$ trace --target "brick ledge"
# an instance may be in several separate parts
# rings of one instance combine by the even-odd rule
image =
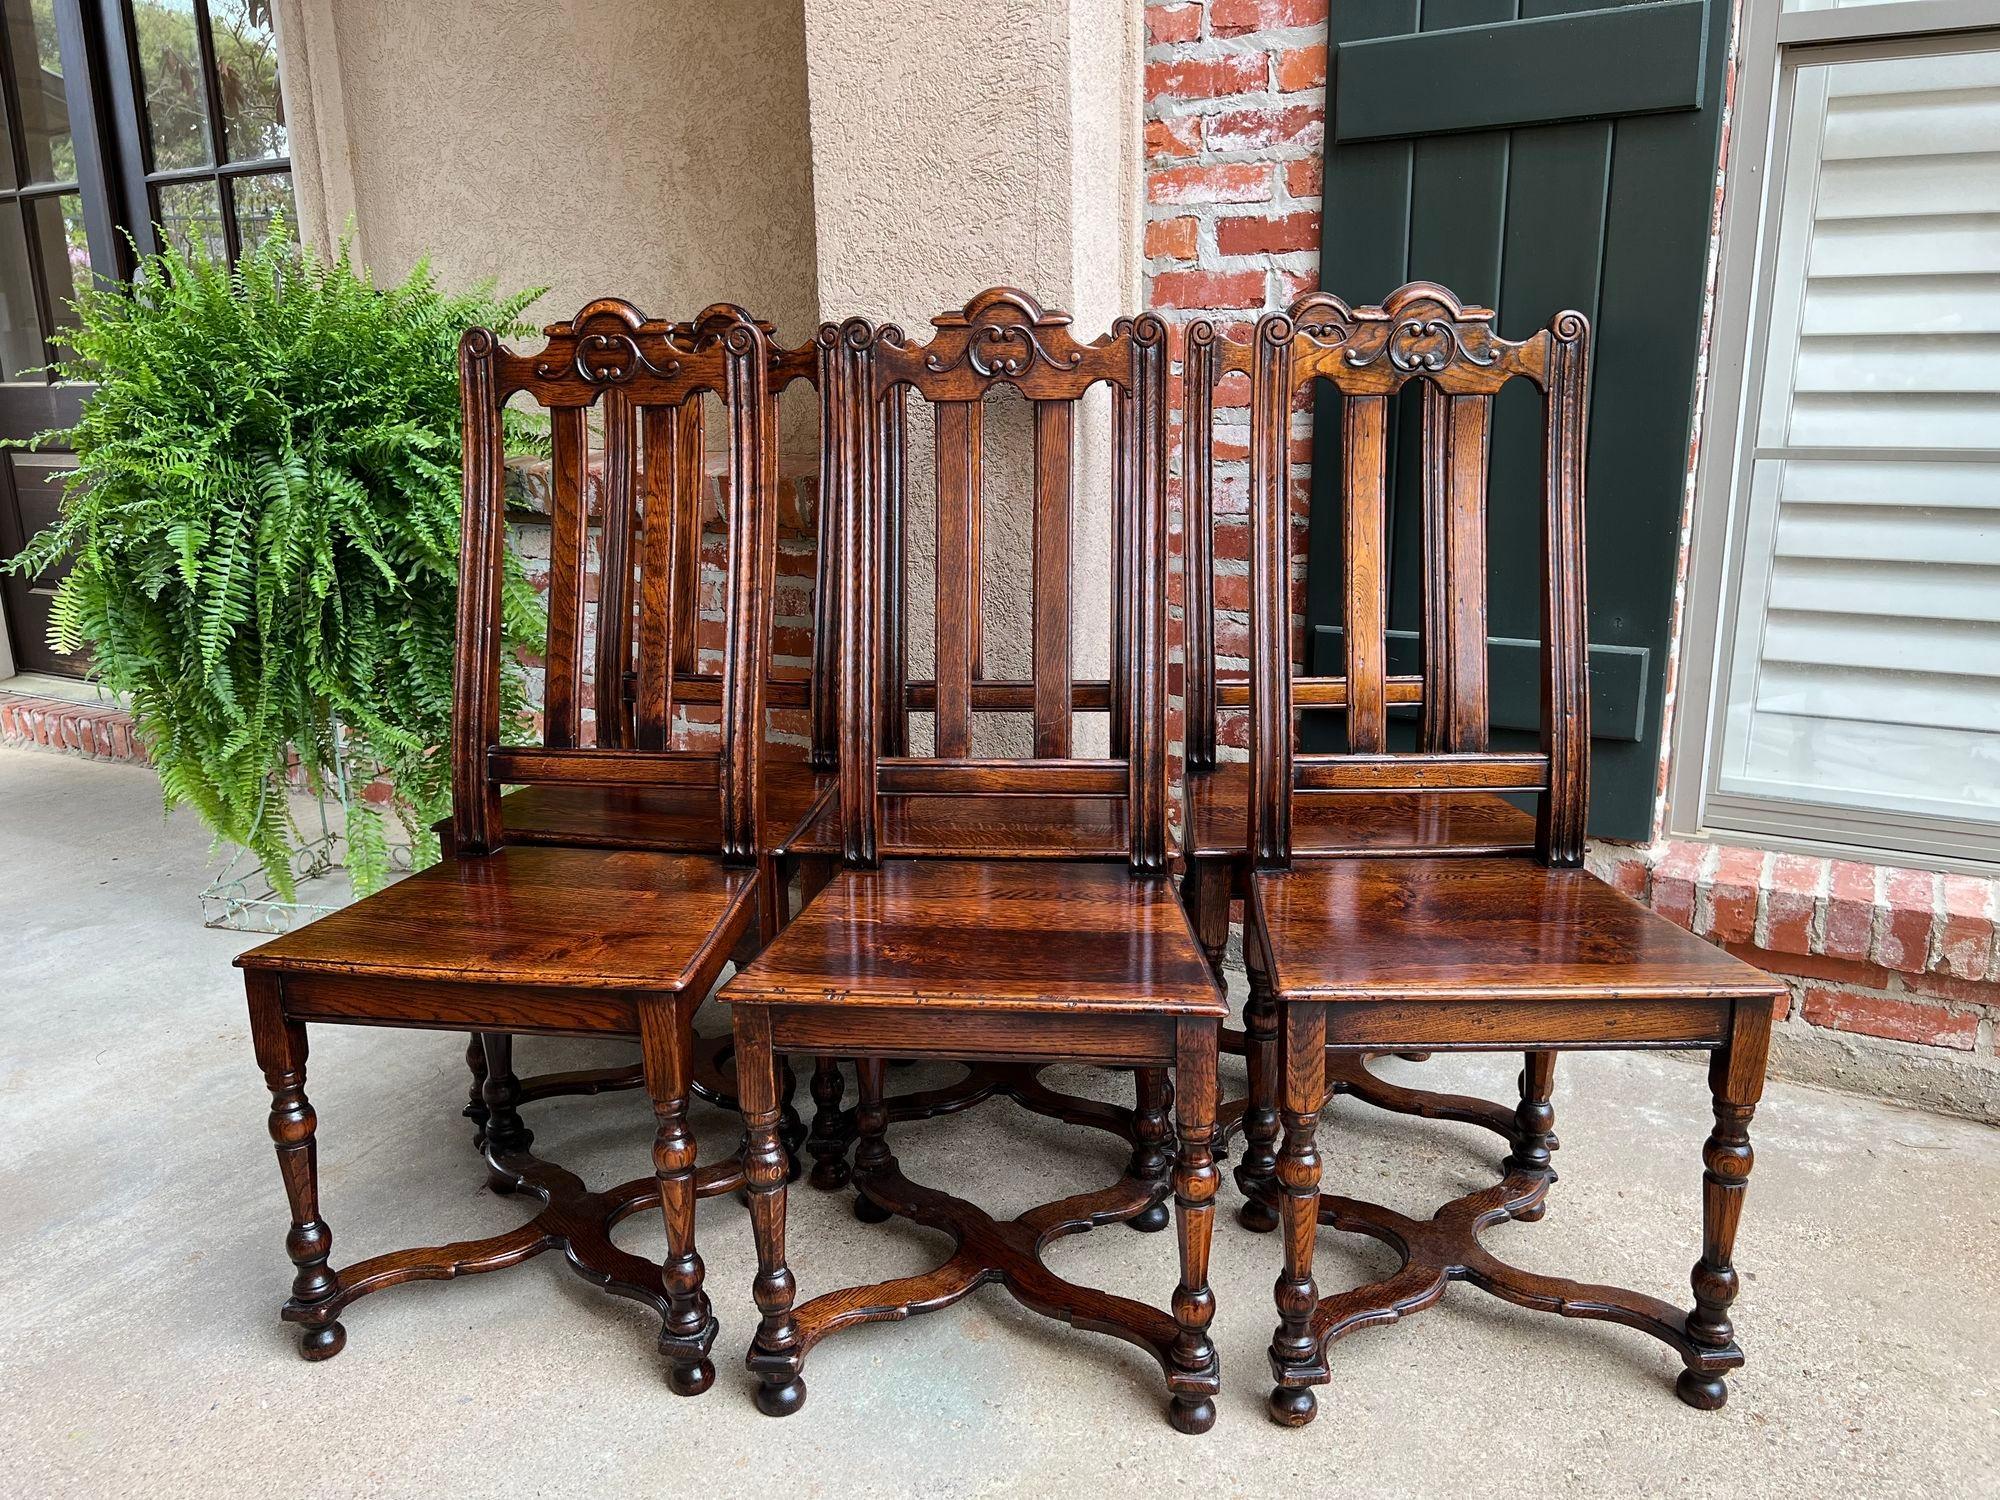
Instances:
[[[1994,1023],[2000,1012],[2000,881],[1955,873],[1942,873],[1689,840],[1667,840],[1649,847],[1594,843],[1588,860],[1595,873],[1683,927],[1786,979],[1790,993],[1785,1015],[1814,1027],[1961,1053],[1994,1054]]]
[[[149,759],[128,711],[110,702],[82,702],[39,695],[10,692],[0,686],[0,744],[74,754],[91,759],[148,764]]]

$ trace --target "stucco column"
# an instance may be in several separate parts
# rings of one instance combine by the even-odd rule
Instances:
[[[990,285],[1011,284],[1073,315],[1077,336],[1088,340],[1139,307],[1141,256],[1143,3],[1136,0],[804,0],[819,304],[826,318],[860,315],[901,324],[913,340],[929,336],[928,320]],[[996,399],[986,418],[984,549],[986,675],[1026,676],[1029,640],[1031,426],[1026,403]],[[1109,631],[1109,401],[1100,389],[1080,413],[1074,520],[1076,675],[1106,675]],[[934,547],[929,423],[920,402],[911,409],[912,668],[928,672]],[[978,751],[1019,752],[1028,740],[1028,725],[979,718],[974,737]],[[1078,720],[1079,749],[1101,748],[1101,715]]]

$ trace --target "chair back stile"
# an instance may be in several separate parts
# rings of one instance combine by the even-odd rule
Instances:
[[[843,578],[840,700],[842,849],[850,864],[873,865],[882,842],[881,797],[1065,796],[1121,799],[1126,810],[1128,860],[1142,873],[1165,872],[1165,601],[1159,578],[1165,553],[1165,327],[1157,318],[1124,319],[1089,345],[1073,339],[1066,314],[1044,310],[1018,290],[995,289],[936,319],[931,342],[912,347],[899,329],[854,318],[837,329],[822,418],[836,448]],[[1033,407],[1032,605],[1029,680],[994,680],[985,676],[980,577],[981,482],[980,443],[984,398],[998,385],[1013,385]],[[1071,636],[1072,484],[1076,404],[1099,382],[1112,387],[1114,576],[1112,677],[1077,681]],[[938,506],[934,671],[928,682],[909,679],[904,606],[907,398],[911,391],[934,407]],[[1034,752],[1021,760],[976,756],[971,731],[975,711],[1031,714]],[[1075,759],[1073,723],[1077,711],[1110,711],[1110,759]],[[931,712],[936,731],[932,756],[909,754],[909,712]]]
[[[1256,868],[1283,868],[1290,862],[1293,798],[1348,793],[1537,792],[1536,855],[1548,865],[1581,864],[1587,806],[1589,744],[1583,561],[1583,489],[1589,328],[1583,315],[1567,311],[1518,344],[1494,333],[1492,310],[1464,307],[1444,288],[1420,282],[1402,287],[1381,306],[1356,308],[1321,292],[1259,319],[1248,346],[1216,340],[1211,326],[1190,329],[1188,365],[1188,432],[1220,375],[1239,369],[1250,375],[1250,676],[1241,689],[1213,682],[1205,601],[1190,587],[1190,766],[1214,764],[1214,710],[1246,703],[1250,710],[1249,857]],[[1523,753],[1490,749],[1486,601],[1487,454],[1494,395],[1515,378],[1539,388],[1544,408],[1539,748]],[[1345,672],[1337,677],[1293,677],[1289,421],[1297,393],[1322,378],[1339,392]],[[1423,592],[1422,676],[1387,674],[1387,420],[1391,399],[1409,382],[1422,381]],[[1294,749],[1295,715],[1300,707],[1345,709],[1348,749],[1341,754],[1302,754]],[[1188,449],[1189,527],[1205,564],[1211,515],[1207,421]],[[1421,749],[1390,753],[1386,733],[1390,705],[1422,705]]]
[[[691,325],[648,320],[627,302],[603,298],[546,330],[546,348],[529,356],[506,351],[487,330],[470,330],[461,341],[465,476],[458,656],[454,679],[454,842],[460,853],[483,853],[506,842],[500,788],[508,783],[713,788],[720,806],[720,853],[737,863],[757,857],[776,542],[774,384],[793,377],[773,356],[766,329],[732,306],[712,307]],[[500,426],[505,403],[522,392],[548,412],[551,430],[549,623],[545,661],[544,737],[539,749],[503,746],[499,714],[505,475]],[[719,398],[729,426],[723,526],[727,544],[726,624],[720,673],[702,673],[695,644],[703,482],[701,401]],[[592,517],[587,514],[588,418],[595,407],[604,431],[598,523],[600,563],[591,701],[596,732],[587,746],[583,722],[585,644],[592,608],[584,582]],[[670,729],[676,699],[721,705],[718,750],[671,750]]]

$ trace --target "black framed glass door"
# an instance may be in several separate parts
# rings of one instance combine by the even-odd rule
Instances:
[[[169,243],[204,245],[215,259],[234,261],[282,211],[295,236],[289,151],[271,0],[0,0],[0,353],[0,439],[73,426],[88,389],[52,383],[46,368],[74,317],[68,305],[93,277],[126,280],[136,258]],[[68,456],[51,449],[0,454],[0,557],[10,556],[54,519]],[[0,618],[17,669],[80,676],[84,662],[47,644],[49,609],[60,568],[36,577],[0,576]]]

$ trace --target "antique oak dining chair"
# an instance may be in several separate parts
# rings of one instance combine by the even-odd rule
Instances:
[[[702,656],[700,602],[704,580],[704,542],[723,518],[712,515],[704,401],[688,400],[661,419],[637,452],[638,483],[606,485],[601,476],[627,460],[611,432],[589,466],[586,513],[598,534],[599,619],[620,624],[598,633],[583,690],[592,705],[597,744],[610,747],[663,749],[675,742],[677,725],[643,718],[641,672],[671,671],[675,704],[712,714],[721,701],[722,676]],[[773,660],[766,698],[772,708],[807,711],[809,747],[770,743],[763,764],[759,920],[745,950],[760,946],[789,916],[789,892],[801,861],[792,846],[830,794],[836,753],[832,688],[834,569],[838,551],[821,504],[813,587],[812,669],[809,677]],[[509,843],[699,852],[720,847],[719,807],[711,791],[696,786],[616,786],[570,782],[526,785],[502,798]],[[518,1103],[640,1088],[643,1072],[637,1064],[534,1075],[519,1079]],[[816,390],[832,330],[795,349],[778,345],[774,325],[755,319],[769,346],[769,418],[776,424],[781,393],[796,382]],[[696,1039],[692,1089],[710,1102],[734,1110],[736,1102],[726,1069],[734,1041],[725,1033]],[[484,1145],[486,1054],[496,1049],[511,1062],[511,1038],[472,1035],[465,1055],[472,1082],[464,1114],[475,1123],[475,1146]],[[719,303],[666,330],[668,341],[691,348],[697,328],[720,317],[751,319],[741,308]],[[665,557],[666,606],[637,598],[649,579],[644,564],[657,553]],[[672,650],[641,657],[639,631],[666,629]],[[450,818],[438,830],[450,852]],[[496,1177],[495,1191],[508,1191],[508,1178]],[[819,474],[828,463],[822,434]]]
[[[673,1390],[693,1395],[714,1379],[708,1355],[716,1329],[693,1240],[695,1198],[742,1185],[739,1160],[698,1168],[687,1121],[692,1013],[758,919],[761,792],[775,528],[767,343],[758,326],[730,310],[714,314],[683,340],[620,300],[598,300],[552,328],[539,354],[513,354],[482,329],[467,332],[459,350],[465,422],[465,497],[452,735],[454,854],[426,870],[242,956],[255,1052],[273,1096],[270,1123],[293,1220],[286,1247],[297,1271],[282,1317],[303,1325],[302,1354],[327,1359],[345,1345],[340,1315],[355,1299],[400,1283],[500,1269],[556,1247],[585,1279],[658,1310]],[[516,1033],[637,1037],[657,1124],[651,1175],[601,1193],[531,1154],[503,1044],[488,1059],[485,1148],[490,1171],[545,1202],[533,1221],[489,1239],[387,1253],[335,1270],[319,1202],[315,1114],[306,1097],[307,1024],[322,1022],[465,1030],[502,1039]],[[630,505],[642,444],[658,454],[685,403],[718,395],[730,424],[724,659],[720,675],[721,743],[709,751],[665,748],[674,701],[668,550],[657,536],[639,565],[637,745],[586,745],[579,668],[590,603],[584,586],[586,421],[596,407],[608,434],[604,486],[613,510]],[[552,546],[544,743],[533,749],[502,744],[499,610],[504,482],[500,411],[522,393],[549,411],[552,429]],[[718,808],[715,843],[701,852],[513,844],[500,788],[510,784],[704,788]],[[669,1253],[664,1268],[612,1244],[615,1223],[657,1204],[663,1210]],[[658,484],[669,467],[656,461],[642,471]]]
[[[1248,387],[1258,345],[1225,338],[1206,317],[1187,327],[1183,390],[1183,482],[1186,546],[1185,644],[1186,681],[1184,900],[1213,969],[1221,978],[1232,903],[1246,897],[1251,866],[1245,854],[1250,765],[1218,757],[1218,719],[1250,705],[1249,683],[1240,675],[1223,681],[1216,665],[1216,397],[1219,384],[1234,376]],[[1463,790],[1425,796],[1363,791],[1340,797],[1292,795],[1292,853],[1297,860],[1385,853],[1463,855],[1527,852],[1534,848],[1535,818],[1493,791]],[[1513,1149],[1507,1165],[1548,1170],[1553,1131],[1554,1053],[1527,1053],[1518,1107],[1402,1086],[1375,1075],[1363,1055],[1329,1048],[1326,1058],[1328,1088],[1394,1112],[1479,1125],[1505,1137]],[[1264,965],[1248,964],[1250,987],[1242,1031],[1224,1028],[1222,1050],[1246,1054],[1253,1080],[1249,1099],[1223,1102],[1218,1115],[1219,1142],[1242,1130],[1246,1141],[1234,1175],[1246,1193],[1237,1217],[1258,1232],[1277,1227],[1268,1185],[1277,1155],[1277,1012]],[[1442,627],[1450,572],[1484,571],[1484,549],[1425,572],[1421,672],[1385,679],[1385,704],[1423,707],[1417,742],[1425,750],[1449,749],[1462,731],[1444,710],[1455,670],[1483,670],[1484,640],[1468,640]],[[1430,545],[1476,543],[1475,533],[1450,527],[1453,492],[1449,469],[1435,462],[1422,467],[1422,532]],[[1295,350],[1310,356],[1325,325],[1347,314],[1340,300],[1314,291],[1289,309]],[[1293,702],[1302,708],[1340,708],[1346,703],[1346,680],[1337,676],[1293,677]],[[1483,653],[1470,668],[1446,655],[1447,647]],[[1428,386],[1423,396],[1434,405],[1443,394]]]
[[[840,693],[842,869],[770,946],[722,989],[734,1017],[762,1321],[749,1357],[762,1411],[782,1416],[804,1403],[803,1360],[816,1342],[845,1327],[940,1309],[995,1281],[1036,1312],[1123,1338],[1151,1352],[1166,1373],[1173,1423],[1191,1433],[1211,1426],[1220,1367],[1207,1331],[1214,1310],[1206,1272],[1217,1173],[1212,1152],[1217,1027],[1225,1008],[1168,879],[1165,760],[1165,328],[1155,316],[1120,321],[1108,337],[1080,345],[1062,316],[1014,290],[993,290],[937,320],[930,344],[910,347],[897,329],[845,323],[829,411],[838,423],[844,584]],[[1140,1069],[1139,1132],[1157,1148],[1118,1182],[998,1222],[971,1203],[904,1178],[885,1139],[884,1060],[894,1058],[1093,1063]],[[859,1136],[852,1172],[866,1219],[899,1215],[952,1236],[954,1252],[933,1272],[821,1295],[797,1308],[785,1251],[786,1191],[774,1052],[828,1052],[860,1059]],[[1034,407],[1032,679],[1020,702],[995,694],[983,706],[1031,711],[1034,755],[1016,760],[972,755],[971,719],[978,700],[972,632],[982,402],[996,386],[1011,385]],[[1115,611],[1109,757],[1074,756],[1070,594],[1072,457],[1076,404],[1098,382],[1112,386],[1114,570],[1126,602]],[[902,471],[900,407],[905,389],[932,404],[936,419],[938,528],[933,754],[919,755],[885,735],[884,643],[903,559],[903,496],[883,475]],[[1145,1214],[1166,1198],[1167,1068],[1177,1071],[1178,1152],[1171,1166],[1182,1272],[1169,1314],[1139,1301],[1066,1282],[1041,1263],[1044,1248],[1059,1237]],[[1093,859],[1075,858],[1061,804],[1075,798],[1115,800],[1119,843]]]
[[[964,501],[954,523],[959,542],[946,612],[967,664],[965,723],[946,730],[970,739],[971,714],[1034,714],[1037,754],[1068,753],[1074,714],[1104,714],[1112,751],[1122,753],[1124,676],[1132,629],[1122,553],[1114,545],[1109,669],[1106,677],[1082,677],[1070,670],[1067,575],[1053,581],[1036,597],[1035,630],[1042,651],[1061,656],[1062,676],[1046,661],[1029,679],[989,675],[982,545],[987,497],[975,464],[966,472]],[[1127,799],[1086,787],[978,799],[892,792],[881,797],[881,855],[897,858],[964,857],[1099,862],[1123,860],[1128,847]],[[1133,1175],[1156,1175],[1166,1169],[1156,1095],[1164,1081],[1142,1075],[1135,1080],[1136,1108],[1065,1092],[1043,1081],[1041,1062],[967,1061],[960,1077],[932,1086],[886,1093],[882,1106],[890,1123],[934,1119],[999,1097],[1035,1114],[1111,1133],[1129,1144]],[[915,716],[936,714],[940,683],[913,672],[903,540],[910,385],[895,384],[884,392],[871,417],[879,429],[873,455],[891,552],[879,574],[881,628],[872,644],[882,711],[880,753],[893,758],[908,755]],[[845,1079],[820,1058],[813,1075],[814,1118],[807,1148],[813,1159],[810,1181],[818,1190],[835,1191],[849,1183],[848,1153],[859,1133],[858,1107],[841,1108]],[[844,847],[838,794],[824,799],[789,846],[806,890],[816,890]],[[1037,450],[1053,462],[1066,453],[1075,419],[1063,408],[1037,418],[1050,424],[1050,441]],[[1043,570],[1067,566],[1070,532],[1049,527],[1035,534],[1050,548]],[[1164,1231],[1172,1217],[1163,1201],[1126,1222],[1136,1231]],[[970,452],[977,453],[984,425],[977,406],[970,409]],[[816,681],[829,680],[831,663],[816,669]],[[822,412],[823,444],[834,425]],[[1114,405],[1112,423],[1125,418]]]
[[[1422,1311],[1463,1279],[1522,1307],[1620,1323],[1664,1341],[1682,1357],[1681,1399],[1707,1409],[1725,1401],[1724,1373],[1743,1362],[1727,1312],[1738,1286],[1731,1253],[1752,1159],[1747,1128],[1763,1082],[1776,981],[1655,915],[1582,870],[1589,746],[1583,520],[1588,322],[1567,311],[1523,343],[1499,337],[1491,310],[1463,307],[1443,288],[1414,282],[1374,308],[1316,299],[1307,326],[1276,313],[1258,320],[1251,366],[1251,735],[1247,806],[1248,954],[1278,1003],[1283,1141],[1271,1188],[1284,1232],[1270,1412],[1288,1426],[1311,1421],[1330,1346],[1352,1330]],[[1502,1183],[1451,1202],[1424,1221],[1321,1191],[1315,1133],[1326,1096],[1326,1048],[1355,1052],[1671,1048],[1708,1050],[1715,1125],[1703,1150],[1703,1227],[1690,1312],[1638,1293],[1519,1270],[1479,1244],[1482,1229],[1536,1212],[1550,1185],[1545,1156],[1527,1131]],[[1485,641],[1486,456],[1494,396],[1513,379],[1540,389],[1544,416],[1539,747],[1529,752],[1490,749]],[[1296,753],[1291,665],[1290,536],[1285,479],[1288,412],[1301,385],[1325,379],[1340,397],[1346,670],[1341,693],[1348,749],[1338,754]],[[1424,558],[1443,679],[1425,681],[1426,709],[1443,723],[1424,750],[1390,753],[1383,728],[1395,681],[1385,673],[1385,420],[1390,399],[1410,381],[1424,381],[1426,470],[1444,493]],[[1523,853],[1361,853],[1303,860],[1293,804],[1302,797],[1453,797],[1472,790],[1537,794],[1534,849]],[[1403,1261],[1390,1277],[1321,1300],[1311,1270],[1319,1225],[1374,1236]]]

